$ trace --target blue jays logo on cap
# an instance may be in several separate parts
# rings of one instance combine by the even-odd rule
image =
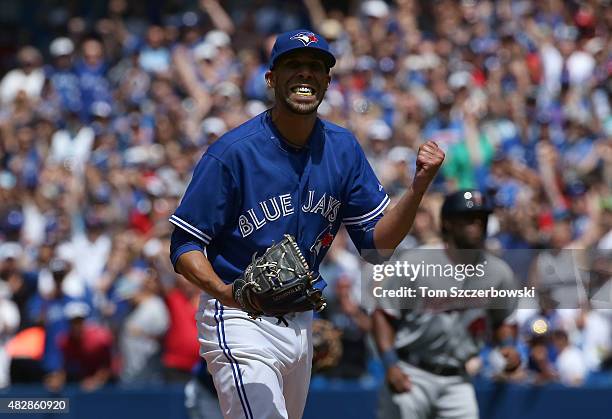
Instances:
[[[317,37],[314,33],[310,32],[301,32],[299,33],[294,35],[289,38],[292,40],[297,40],[301,41],[305,46],[311,45],[309,44],[314,43],[319,42]]]
[[[328,68],[332,68],[335,64],[336,60],[326,40],[321,36],[307,29],[299,29],[292,31],[286,32],[278,36],[271,52],[270,63],[270,68],[272,69],[276,61],[283,55],[295,50],[306,48],[320,53]]]

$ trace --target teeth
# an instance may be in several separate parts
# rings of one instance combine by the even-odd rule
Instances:
[[[293,90],[296,94],[304,96],[311,96],[313,93],[312,88],[300,86],[293,89]]]

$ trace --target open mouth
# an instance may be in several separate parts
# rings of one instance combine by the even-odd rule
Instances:
[[[292,93],[294,93],[299,96],[307,96],[305,97],[313,96],[315,95],[315,91],[312,87],[303,85],[297,85],[299,86],[295,86],[290,89]]]

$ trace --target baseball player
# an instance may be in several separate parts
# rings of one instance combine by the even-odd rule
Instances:
[[[171,241],[171,257],[175,270],[203,290],[197,317],[201,355],[205,358],[217,391],[224,418],[270,419],[275,418],[300,418],[304,409],[310,378],[312,352],[311,333],[313,310],[300,310],[280,318],[265,315],[255,316],[247,314],[246,305],[250,300],[236,284],[251,283],[243,278],[251,271],[252,257],[291,234],[311,269],[316,272],[341,224],[346,226],[358,250],[378,249],[376,255],[387,257],[408,232],[421,199],[443,161],[444,155],[435,143],[425,143],[420,150],[412,187],[395,206],[384,214],[389,198],[375,176],[355,137],[348,130],[317,118],[317,110],[331,81],[330,72],[336,60],[324,38],[308,30],[295,30],[277,36],[265,80],[276,96],[273,107],[225,134],[209,148],[198,164],[183,199],[170,220],[176,226]],[[320,290],[325,284],[321,279],[315,284]]]
[[[474,390],[466,372],[466,363],[479,353],[479,345],[486,336],[488,331],[501,326],[514,309],[514,302],[508,299],[496,304],[466,301],[455,299],[417,298],[417,302],[408,309],[400,309],[398,300],[381,302],[374,312],[374,335],[386,372],[386,383],[381,392],[378,415],[382,419],[469,419],[478,417],[478,409]],[[457,285],[463,289],[510,289],[515,288],[514,276],[510,268],[500,259],[483,250],[488,216],[493,209],[484,195],[475,190],[454,192],[445,198],[441,212],[442,236],[445,243],[445,249],[421,249],[409,251],[403,260],[424,266],[445,266],[463,264],[482,265],[484,278],[465,279]],[[410,283],[414,288],[425,287],[432,289],[450,288],[445,279],[432,274],[428,276],[421,275]],[[392,285],[398,287],[405,284]]]

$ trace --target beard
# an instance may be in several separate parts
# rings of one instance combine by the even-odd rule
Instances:
[[[462,237],[453,237],[453,241],[458,249],[473,250],[480,250],[484,249],[485,241],[485,237],[479,238],[473,238],[473,239]]]
[[[316,96],[316,100],[309,102],[303,102],[294,100],[291,98],[292,94],[289,90],[288,92],[276,92],[276,98],[277,102],[279,101],[283,103],[287,109],[296,114],[303,115],[309,115],[316,112],[324,97],[325,91],[317,92]]]
[[[458,227],[453,220],[458,216],[454,216],[442,222],[446,224],[443,230],[446,229],[447,240],[451,240],[457,249],[484,249],[487,235],[487,230],[488,216],[478,216],[481,220],[481,225],[477,227],[475,226],[466,226]]]

